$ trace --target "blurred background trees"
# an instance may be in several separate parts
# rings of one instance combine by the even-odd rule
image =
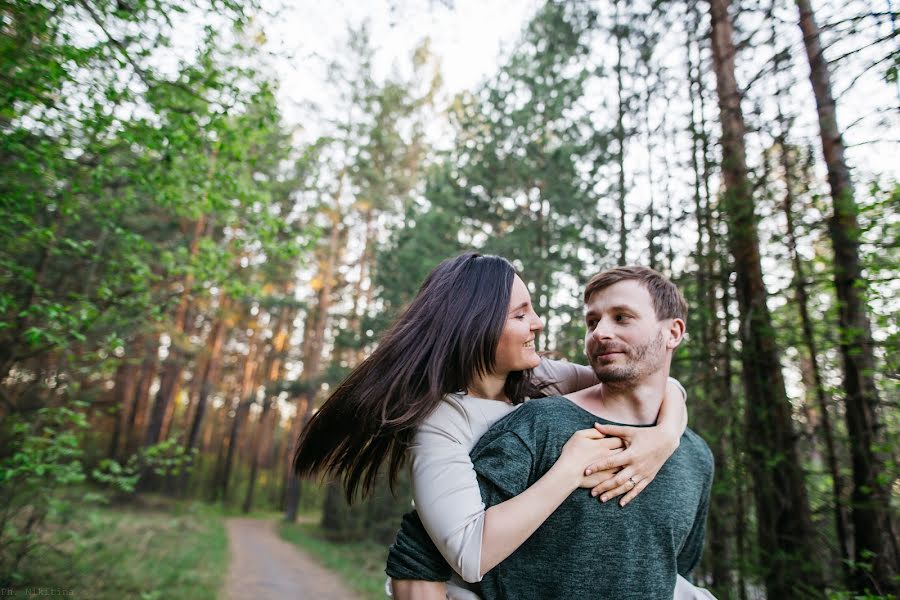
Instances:
[[[674,373],[688,389],[691,426],[708,440],[718,463],[707,549],[698,580],[722,598],[887,597],[898,592],[897,358],[899,194],[896,166],[875,158],[897,149],[897,20],[890,3],[728,2],[548,2],[537,9],[495,71],[478,86],[448,98],[443,92],[440,61],[424,38],[402,68],[385,75],[373,66],[376,45],[367,28],[349,30],[344,51],[327,64],[336,106],[310,113],[323,133],[310,140],[282,118],[277,80],[265,60],[265,38],[252,3],[104,2],[86,0],[39,3],[12,0],[1,7],[0,202],[0,466],[2,573],[21,571],[54,509],[55,490],[81,485],[110,486],[119,496],[147,492],[206,499],[247,510],[276,507],[292,521],[300,511],[321,510],[323,526],[338,539],[370,538],[388,544],[410,502],[406,484],[348,508],[336,487],[293,479],[288,468],[294,440],[331,388],[367,354],[434,264],[466,248],[507,256],[519,267],[548,326],[540,345],[555,356],[582,361],[580,287],[594,271],[616,264],[643,262],[679,282],[691,306],[688,340],[676,357]],[[185,23],[203,23],[189,52],[179,45]]]

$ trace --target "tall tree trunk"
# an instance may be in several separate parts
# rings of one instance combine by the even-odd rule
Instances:
[[[290,323],[292,320],[290,310],[286,306],[281,308],[276,323],[273,328],[274,334],[270,350],[267,357],[267,363],[262,382],[267,387],[272,383],[281,379],[282,371],[284,362],[283,357],[288,339],[291,331]],[[246,493],[242,509],[244,513],[249,513],[252,506],[253,496],[263,448],[265,443],[269,426],[269,416],[275,394],[271,389],[266,389],[261,414],[251,448],[251,469]]]
[[[191,297],[191,288],[193,284],[193,274],[189,272],[182,283],[183,289],[173,320],[173,334],[168,355],[162,367],[160,377],[160,385],[153,403],[145,439],[145,446],[152,446],[160,441],[165,419],[178,387],[184,367],[185,358],[178,348],[177,337],[186,334],[188,330],[188,315]],[[199,250],[199,246],[206,222],[205,215],[201,215],[194,224],[189,254],[191,258],[195,257]]]
[[[787,396],[770,315],[766,304],[767,294],[762,277],[757,222],[747,168],[744,139],[745,127],[735,75],[735,48],[728,0],[710,0],[711,35],[722,129],[722,172],[724,184],[724,204],[729,220],[729,244],[736,271],[736,290],[741,319],[740,326],[742,371],[746,397],[746,428],[750,470],[753,478],[757,510],[759,545],[763,551],[765,584],[769,598],[798,598],[821,595],[823,589],[803,472],[799,462],[795,433],[792,427],[791,406]]]
[[[689,127],[692,139],[691,162],[694,178],[694,204],[697,227],[697,239],[695,248],[697,300],[693,310],[696,315],[700,337],[696,362],[699,366],[700,384],[703,394],[699,411],[693,410],[694,419],[707,431],[723,432],[729,429],[727,416],[734,408],[730,394],[730,385],[726,390],[720,383],[722,377],[721,370],[713,367],[721,360],[721,342],[717,322],[717,310],[715,273],[712,257],[717,250],[714,238],[711,234],[710,198],[702,193],[709,189],[707,159],[703,138],[705,134],[705,117],[701,108],[698,123],[696,116],[698,109],[696,97],[703,93],[699,64],[694,65],[693,56],[696,39],[692,35],[688,38],[686,50],[691,103]],[[720,600],[730,600],[734,589],[732,544],[734,539],[732,501],[734,490],[729,485],[718,485],[714,488],[712,501],[717,508],[709,515],[709,553],[711,586]],[[729,479],[727,444],[728,435],[714,435],[709,441],[716,465],[716,477],[719,482]],[[728,406],[724,413],[720,407],[723,403]]]
[[[256,371],[258,367],[257,355],[263,346],[259,341],[254,340],[245,359],[237,405],[228,439],[228,445],[224,463],[220,487],[222,501],[227,504],[232,471],[234,467],[238,447],[245,422],[249,413],[250,407],[254,402],[256,397]]]
[[[625,143],[625,129],[624,124],[625,112],[623,82],[623,27],[620,22],[620,0],[615,0],[614,33],[616,41],[617,59],[615,68],[617,87],[617,119],[614,133],[617,143],[618,189],[619,227],[619,250],[618,265],[627,265],[627,240],[626,219],[626,193],[624,147]]]
[[[156,376],[158,365],[159,340],[158,335],[154,335],[143,345],[142,350],[144,358],[140,366],[140,375],[133,397],[128,421],[127,434],[123,458],[132,455],[143,442],[145,437],[145,429],[147,421],[147,412],[151,387]]]
[[[848,529],[844,507],[843,478],[840,471],[829,410],[830,400],[827,398],[819,364],[819,354],[808,306],[809,302],[806,275],[797,247],[797,238],[794,222],[794,165],[791,160],[791,150],[786,143],[786,131],[782,130],[778,138],[781,166],[784,173],[785,193],[783,207],[787,228],[787,243],[794,274],[794,297],[801,320],[802,338],[808,354],[808,363],[813,391],[820,414],[818,426],[821,430],[821,436],[825,443],[826,457],[832,481],[832,492],[834,499],[834,513],[839,555],[844,573],[845,582],[849,583],[849,563]],[[781,112],[779,107],[779,121],[781,121]]]
[[[223,297],[219,310],[219,315],[212,327],[207,341],[208,353],[201,372],[198,378],[197,398],[194,404],[194,413],[190,425],[185,443],[185,451],[189,458],[189,466],[194,462],[193,454],[197,446],[207,410],[208,400],[218,374],[222,348],[224,343],[227,317],[226,313],[228,305],[227,298]],[[186,491],[188,478],[188,468],[182,470],[179,480],[178,489],[182,495]]]
[[[120,449],[121,441],[127,433],[132,403],[137,385],[137,375],[138,367],[131,358],[125,358],[117,369],[114,381],[113,401],[117,411],[114,428],[107,454],[110,459],[117,461],[120,457]]]
[[[884,461],[876,449],[879,438],[878,394],[874,379],[875,363],[869,318],[867,313],[865,295],[866,282],[862,275],[859,251],[860,232],[852,182],[844,154],[844,144],[838,125],[828,66],[823,53],[819,30],[810,0],[797,0],[799,20],[810,68],[810,78],[816,102],[821,139],[833,204],[833,214],[828,224],[834,252],[835,285],[839,306],[840,350],[843,362],[846,418],[853,469],[852,515],[854,535],[856,588],[860,591],[871,589],[884,596],[900,592],[896,537],[893,524],[890,493],[881,475],[884,471]]]
[[[296,441],[312,416],[314,403],[311,395],[307,392],[297,398],[297,412],[295,416],[291,432],[286,473],[285,472],[284,513],[284,521],[291,523],[296,522],[301,494],[301,481],[294,473],[290,465]]]
[[[285,521],[295,522],[300,494],[300,482],[291,469],[292,453],[298,438],[313,412],[317,393],[320,387],[320,378],[325,335],[330,318],[330,310],[332,302],[332,294],[335,288],[337,269],[344,251],[342,240],[344,229],[341,212],[336,207],[331,213],[332,224],[327,247],[321,249],[318,258],[318,272],[316,278],[318,285],[315,307],[310,309],[305,320],[303,339],[303,371],[301,375],[301,383],[306,389],[301,393],[307,400],[305,407],[301,407],[298,399],[298,413],[295,418],[291,442],[291,451],[285,473]],[[334,195],[335,203],[341,197],[342,184]]]

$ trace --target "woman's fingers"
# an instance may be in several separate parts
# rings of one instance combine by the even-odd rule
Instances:
[[[595,427],[576,431],[573,435],[574,438],[575,436],[582,437],[588,439],[602,439],[606,437],[603,433],[598,431],[596,428],[597,424],[595,422]]]
[[[617,471],[615,470],[609,470],[607,471],[601,471],[595,472],[590,476],[584,477],[580,486],[582,488],[594,488],[615,475]],[[592,496],[596,497],[598,495],[592,492]]]
[[[600,433],[608,437],[616,437],[622,439],[627,447],[630,443],[635,432],[635,428],[631,427],[612,425],[607,424],[595,423],[593,428]]]
[[[633,468],[629,466],[620,470],[616,476],[607,480],[596,488],[601,495],[601,500],[605,502],[610,499],[628,492],[641,480],[640,476],[636,474]]]
[[[637,483],[619,502],[620,506],[624,507],[642,492],[653,478],[649,477],[637,481]]]
[[[607,456],[600,460],[588,466],[585,471],[585,475],[589,475],[594,472],[620,468],[629,463],[632,459],[631,453],[620,445],[620,447],[612,452]],[[610,440],[620,438],[606,438]]]

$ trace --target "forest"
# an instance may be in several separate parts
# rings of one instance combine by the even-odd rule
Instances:
[[[677,0],[550,0],[537,6],[492,73],[469,90],[448,92],[427,31],[407,56],[386,73],[374,63],[379,43],[365,25],[347,29],[342,50],[326,57],[332,106],[305,106],[302,123],[287,121],[279,78],[270,63],[262,6],[254,0],[3,0],[0,20],[0,584],[26,580],[73,489],[88,503],[108,494],[122,502],[148,494],[195,499],[245,512],[265,506],[293,522],[301,511],[316,511],[333,540],[390,543],[410,502],[409,483],[379,484],[374,497],[348,505],[337,483],[297,480],[290,467],[294,442],[329,393],[370,351],[439,261],[470,249],[509,258],[520,272],[546,325],[537,347],[549,356],[584,363],[581,288],[591,275],[612,265],[641,264],[659,270],[680,286],[689,304],[688,336],[675,356],[672,375],[686,386],[690,426],[708,442],[717,463],[703,560],[694,579],[722,599],[895,598],[900,591],[900,443],[900,245],[900,100],[898,14],[891,1]],[[397,0],[392,10],[453,11],[454,1]]]

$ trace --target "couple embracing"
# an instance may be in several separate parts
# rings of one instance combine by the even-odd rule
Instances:
[[[340,478],[348,495],[370,490],[384,462],[392,480],[406,462],[410,463],[416,511],[406,515],[388,558],[387,571],[395,599],[508,599],[625,598],[663,600],[713,597],[686,580],[702,554],[713,468],[712,455],[702,439],[688,428],[683,387],[668,376],[672,356],[685,333],[686,305],[677,287],[657,272],[643,267],[618,267],[594,275],[584,290],[585,348],[590,368],[540,357],[534,342],[544,325],[532,306],[527,288],[507,259],[470,253],[444,261],[428,276],[413,301],[382,338],[376,350],[341,383],[309,423],[299,441],[294,464],[297,475],[325,474]]]

